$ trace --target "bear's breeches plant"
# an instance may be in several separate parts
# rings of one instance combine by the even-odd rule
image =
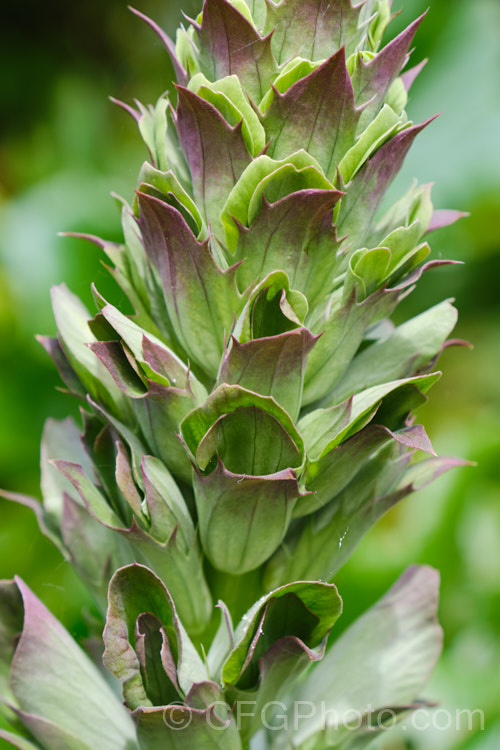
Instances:
[[[397,718],[425,704],[423,689],[441,649],[441,630],[437,621],[438,573],[425,565],[410,568],[378,603],[338,637],[334,626],[343,608],[334,577],[368,529],[396,503],[460,462],[437,456],[415,412],[441,374],[433,369],[456,323],[456,308],[447,300],[396,326],[390,317],[427,271],[452,261],[431,260],[428,234],[460,217],[457,211],[433,211],[430,186],[415,183],[391,207],[381,203],[415,138],[431,123],[413,124],[406,112],[408,91],[422,66],[408,63],[421,17],[385,44],[391,13],[389,0],[281,0],[206,0],[199,17],[187,21],[173,41],[152,21],[136,11],[162,39],[176,71],[177,83],[152,106],[120,104],[135,118],[149,155],[128,200],[121,200],[123,245],[86,235],[106,253],[109,270],[130,304],[122,312],[93,287],[93,313],[62,284],[51,295],[59,335],[39,339],[56,364],[67,391],[80,401],[81,422],[48,420],[44,429],[41,466],[43,502],[10,493],[3,497],[33,506],[42,529],[87,585],[102,616],[105,668],[93,662],[20,579],[0,582],[0,693],[11,728],[0,735],[21,750],[205,750],[317,750],[367,747],[385,727],[383,711]]]

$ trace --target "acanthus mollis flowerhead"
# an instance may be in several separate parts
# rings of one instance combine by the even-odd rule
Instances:
[[[135,117],[151,158],[141,168],[133,202],[122,201],[123,245],[86,236],[108,255],[111,273],[134,308],[126,315],[94,289],[95,315],[62,285],[52,292],[58,337],[42,339],[70,393],[82,400],[82,430],[70,420],[47,423],[42,449],[42,505],[26,497],[4,494],[34,507],[42,527],[88,584],[107,619],[105,662],[123,684],[126,704],[135,717],[140,750],[163,748],[175,736],[176,747],[210,746],[215,730],[219,748],[244,748],[258,732],[264,747],[279,750],[290,742],[288,733],[266,733],[260,712],[238,724],[237,701],[250,700],[260,707],[281,689],[286,705],[296,694],[284,675],[311,668],[304,690],[313,695],[314,674],[333,710],[364,710],[367,703],[410,711],[439,649],[439,630],[435,622],[436,579],[429,569],[412,569],[382,602],[326,652],[321,673],[316,666],[341,605],[331,579],[369,527],[398,501],[460,461],[436,457],[423,427],[415,423],[415,411],[441,374],[432,370],[456,323],[456,310],[448,300],[395,327],[389,318],[426,271],[447,262],[429,260],[428,233],[459,218],[460,212],[434,212],[428,185],[415,185],[381,216],[382,201],[415,138],[431,121],[415,125],[406,116],[407,93],[421,66],[404,71],[421,17],[385,46],[380,43],[391,18],[389,0],[366,0],[354,6],[349,0],[206,0],[201,14],[178,32],[175,44],[149,19],[173,59],[179,85],[153,107],[122,105]],[[310,750],[368,742],[377,728],[365,713],[359,738],[311,723],[296,730],[292,747]],[[341,700],[327,673],[357,674],[366,692],[342,677],[345,693]],[[396,668],[384,691],[377,678],[394,660],[411,671],[407,684]],[[220,597],[227,600],[217,635],[212,603]],[[189,729],[173,734],[175,722],[189,716]],[[393,644],[384,639],[387,632],[398,634]]]
[[[203,605],[176,603],[189,628],[207,624],[210,598],[202,570],[201,549],[214,568],[234,575],[252,571],[271,559],[264,580],[289,580],[280,560],[296,549],[295,567],[328,579],[376,517],[400,498],[454,463],[436,458],[412,468],[412,450],[433,451],[422,427],[413,425],[413,411],[439,375],[426,373],[442,350],[455,322],[455,310],[448,301],[395,328],[387,319],[426,269],[444,262],[426,261],[430,250],[424,235],[444,220],[433,217],[429,186],[415,186],[379,220],[377,216],[383,197],[413,141],[426,124],[413,126],[404,110],[414,72],[400,76],[421,18],[377,52],[389,16],[389,3],[311,2],[253,3],[207,0],[200,17],[178,33],[176,48],[153,22],[174,60],[179,79],[176,104],[163,96],[155,108],[133,110],[152,160],[142,166],[135,203],[122,205],[125,245],[118,246],[96,239],[114,264],[112,274],[133,303],[135,316],[126,316],[93,289],[98,312],[94,317],[62,286],[52,293],[59,338],[42,339],[70,390],[85,401],[84,459],[72,426],[64,456],[48,455],[74,488],[57,502],[46,498],[54,523],[61,526],[63,545],[84,572],[86,564],[70,529],[86,507],[92,518],[120,536],[109,561],[147,561],[175,594],[179,570],[201,582]],[[322,547],[322,566],[311,550],[317,543]],[[109,575],[101,576],[101,592]]]

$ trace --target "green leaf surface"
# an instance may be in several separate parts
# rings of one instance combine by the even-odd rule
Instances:
[[[250,163],[230,192],[221,213],[221,220],[224,226],[227,248],[234,254],[238,239],[238,229],[234,220],[247,227],[254,221],[262,207],[263,196],[271,203],[299,190],[315,189],[328,190],[333,188],[330,182],[325,178],[317,161],[302,149],[282,160],[276,160],[264,155],[258,157]]]
[[[334,389],[332,397],[340,401],[361,390],[381,383],[394,376],[400,379],[407,377],[425,367],[438,355],[456,323],[457,311],[449,301],[444,301],[397,327],[389,336],[373,343],[354,358],[344,376]]]
[[[342,611],[342,603],[335,586],[316,582],[288,585],[263,597],[243,618],[235,634],[243,638],[235,647],[224,665],[222,678],[226,683],[226,691],[232,699],[243,701],[253,698],[248,715],[240,712],[242,737],[246,740],[263,727],[268,728],[273,708],[282,707],[281,702],[300,679],[307,668],[323,657],[327,638],[329,633]],[[236,678],[236,674],[241,665],[241,672]]]
[[[300,466],[302,454],[293,439],[279,421],[272,415],[256,406],[240,406],[236,412],[221,416],[212,429],[208,431],[199,445],[196,456],[198,465],[206,469],[216,452],[228,470],[234,473],[253,476],[270,475],[290,467]]]
[[[126,529],[131,519],[122,519],[108,503],[105,497],[89,479],[84,470],[78,463],[56,459],[51,462],[71,483],[78,492],[83,502],[90,513],[101,523],[113,529]]]
[[[210,616],[211,600],[202,568],[199,546],[193,535],[190,524],[178,493],[171,482],[165,487],[165,471],[158,477],[158,467],[147,461],[141,465],[147,467],[144,478],[146,489],[146,499],[150,511],[156,516],[151,529],[162,537],[170,533],[167,538],[158,540],[145,530],[143,516],[124,523],[111,507],[104,496],[89,480],[79,465],[61,461],[55,463],[76,488],[91,516],[113,532],[121,534],[125,542],[124,551],[118,558],[123,565],[136,555],[138,560],[145,561],[167,584],[172,591],[186,627],[192,632],[203,630]],[[170,506],[165,505],[165,498],[160,492],[167,492]],[[186,587],[184,582],[187,577],[191,580],[193,587]],[[155,484],[151,480],[151,474],[156,468]],[[175,516],[176,512],[180,514],[180,519]],[[118,543],[119,551],[123,547]],[[129,544],[133,551],[131,555]]]
[[[321,319],[313,325],[309,324],[314,334],[323,334],[309,356],[304,385],[303,406],[325,398],[344,374],[362,342],[368,329],[378,320],[390,314],[396,305],[399,297],[399,291],[381,289],[361,302],[355,300],[354,295],[344,304],[336,308],[332,305],[333,310],[326,319]]]
[[[322,455],[309,461],[303,479],[305,485],[310,493],[299,499],[294,510],[294,517],[300,517],[314,512],[336,498],[347,486],[360,471],[364,469],[368,462],[376,457],[378,451],[392,440],[412,448],[433,453],[432,446],[422,426],[417,425],[394,432],[381,425],[370,424],[357,432],[347,440]]]
[[[358,21],[362,4],[353,7],[350,0],[339,0],[334,3],[323,0],[281,0],[281,3],[266,2],[267,12],[265,27],[266,33],[273,30],[272,47],[277,60],[280,64],[287,61],[298,52],[305,58],[313,60],[321,60],[327,57],[335,50],[345,45],[349,53],[355,49],[359,37],[358,30]]]
[[[190,185],[189,172],[179,144],[178,135],[176,131],[170,108],[170,103],[166,97],[162,95],[155,106],[144,107],[137,101],[140,117],[138,121],[139,129],[149,151],[151,158],[154,167],[161,171],[166,171],[172,168],[181,182],[185,185]]]
[[[178,486],[165,466],[160,460],[152,456],[144,456],[141,463],[141,468],[144,479],[144,484],[151,523],[150,532],[153,537],[160,541],[166,541],[177,527],[182,535],[186,548],[192,544],[194,536],[194,526],[187,506]]]
[[[361,121],[361,127],[365,127],[379,109],[394,80],[401,71],[407,61],[409,49],[417,30],[426,14],[417,19],[386,45],[375,55],[367,55],[359,54],[354,57],[354,63],[351,68],[351,75],[357,103],[366,105]]]
[[[374,4],[373,13],[374,17],[368,27],[368,42],[372,50],[376,50],[381,42],[387,27],[392,19],[391,8],[392,4],[392,0],[377,0]]]
[[[381,247],[368,250],[362,249],[355,252],[351,257],[349,263],[349,267],[344,285],[343,294],[343,301],[347,303],[354,289],[357,301],[361,302],[382,287],[383,283],[386,279],[389,271],[391,260],[391,253],[389,248]]]
[[[33,736],[41,743],[42,748],[53,748],[57,750],[62,747],[65,750],[91,750],[91,746],[73,733],[64,729],[60,726],[42,717],[25,712],[17,710],[15,712],[18,718],[27,729],[32,737]],[[33,747],[40,747],[40,746],[28,744],[28,750]],[[135,744],[131,747],[137,747]]]
[[[105,750],[133,750],[137,747],[133,722],[97,669],[63,627],[20,579],[16,578],[14,584],[20,594],[17,598],[18,616],[21,620],[24,614],[22,633],[16,647],[16,654],[12,666],[10,678],[11,689],[22,712],[33,715],[32,731],[46,747],[46,732],[51,733],[51,725],[55,725],[54,736],[60,728],[59,736],[79,738],[67,748],[101,748]]]
[[[337,251],[339,247],[336,230],[333,224],[333,210],[342,195],[338,190],[307,189],[289,194],[272,204],[264,197],[259,214],[248,228],[241,224],[238,227],[239,235],[234,257],[235,261],[243,260],[238,270],[237,280],[241,288],[245,289],[277,269],[283,270],[287,275],[293,288],[304,294],[312,307],[333,288],[335,268],[338,264]]]
[[[288,584],[267,594],[257,601],[243,617],[235,631],[235,646],[223,667],[222,678],[224,684],[238,686],[245,682],[248,687],[255,687],[258,683],[258,662],[264,656],[272,656],[269,651],[277,641],[289,637],[301,640],[303,644],[312,649],[318,647],[330,631],[342,611],[342,602],[335,586],[331,584],[304,581]]]
[[[157,378],[160,382],[180,388],[186,387],[189,378],[189,385],[195,393],[202,397],[206,394],[203,387],[189,371],[188,367],[179,356],[157,337],[146,331],[112,305],[107,304],[101,311],[101,314],[117,335],[125,343],[139,363],[145,370],[147,375],[154,380],[156,375],[163,376],[163,380]]]
[[[41,750],[41,746],[39,744],[35,744],[29,740],[14,733],[6,730],[0,729],[0,739],[2,739],[9,743],[12,746],[18,748],[18,750]]]
[[[293,58],[281,68],[279,73],[272,83],[272,88],[269,89],[259,104],[259,109],[264,115],[273,101],[276,91],[282,94],[286,92],[292,85],[309,74],[318,67],[322,63],[315,63],[297,56]]]
[[[122,683],[125,701],[129,708],[133,709],[152,704],[146,692],[137,651],[137,637],[136,624],[139,617],[145,613],[152,615],[160,622],[168,643],[171,660],[162,660],[164,668],[168,668],[170,681],[180,691],[180,698],[189,689],[192,683],[204,680],[207,676],[205,667],[178,618],[172,598],[162,581],[150,570],[144,566],[136,564],[122,568],[115,573],[110,583],[108,615],[104,635],[105,651],[103,659],[106,666]],[[141,639],[140,648],[144,645]]]
[[[242,750],[241,736],[236,726],[234,719],[219,717],[216,710],[218,706],[204,710],[195,709],[184,705],[172,705],[160,708],[140,708],[133,713],[137,723],[137,730],[140,750],[164,750],[168,748],[174,750],[237,750]]]
[[[49,418],[45,423],[42,436],[40,461],[41,475],[41,486],[44,508],[48,515],[55,521],[61,518],[63,506],[63,496],[65,492],[76,498],[71,483],[49,462],[53,459],[59,459],[79,462],[92,477],[94,472],[91,461],[82,444],[80,431],[73,419],[67,418],[60,421]]]
[[[138,179],[140,192],[148,192],[144,189],[145,185],[151,186],[162,193],[166,197],[170,199],[175,207],[183,207],[188,216],[190,216],[198,231],[198,235],[206,235],[207,229],[196,204],[189,194],[181,184],[175,173],[171,170],[164,172],[156,169],[147,162],[142,165]]]
[[[190,391],[164,386],[148,381],[149,390],[147,398],[140,401],[136,401],[134,405],[137,418],[139,425],[151,452],[163,461],[170,471],[181,480],[189,482],[191,477],[191,467],[185,451],[178,438],[180,424],[187,414],[196,406],[197,402]]]
[[[204,404],[191,412],[183,421],[181,425],[181,434],[189,450],[202,470],[206,469],[217,448],[217,435],[211,428],[219,426],[219,422],[223,417],[234,414],[237,410],[246,409],[254,410],[255,418],[260,411],[272,419],[289,436],[290,444],[294,446],[300,466],[303,449],[303,442],[289,415],[276,402],[272,397],[259,395],[240,386],[223,384],[216,389],[208,398]],[[266,428],[271,429],[271,422],[265,421]],[[252,473],[249,466],[246,473]]]
[[[378,244],[388,247],[387,238],[397,236],[401,229],[408,228],[415,224],[420,227],[421,231],[419,238],[427,231],[433,214],[433,207],[431,199],[432,184],[418,185],[416,179],[405,194],[391,206],[377,224],[370,236],[370,244]]]
[[[189,229],[180,213],[166,204],[149,196],[139,195],[141,214],[140,221],[147,251],[159,269],[163,282],[166,304],[175,332],[189,356],[206,372],[215,378],[223,351],[224,333],[228,334],[244,303],[237,290],[235,282],[236,267],[223,271],[215,263],[207,243],[200,244]]]
[[[405,157],[415,138],[431,121],[410,127],[395,135],[380,148],[376,152],[357,173],[351,181],[346,195],[342,201],[338,219],[338,230],[340,236],[347,235],[349,244],[352,251],[362,247],[366,240],[371,227],[386,191],[401,167]]]
[[[88,344],[89,348],[106,368],[116,384],[124,395],[134,399],[141,398],[148,392],[139,371],[132,364],[120,342],[116,341],[99,341]]]
[[[65,493],[63,511],[60,526],[62,539],[73,566],[78,574],[83,580],[94,596],[101,612],[105,614],[107,606],[107,591],[110,576],[116,568],[134,561],[136,553],[127,540],[99,522],[81,504],[76,502]]]
[[[219,683],[221,682],[222,667],[225,660],[231,651],[234,645],[234,629],[231,615],[227,606],[223,601],[219,600],[216,606],[220,611],[220,623],[210,645],[207,655],[207,665],[211,677]]]
[[[112,427],[129,447],[134,480],[138,486],[142,488],[142,478],[140,466],[142,456],[147,452],[142,442],[134,431],[118,420],[111,414],[90,399],[88,399],[89,404],[95,414],[95,416],[82,411],[83,420],[89,435],[84,434],[83,439],[86,447],[93,459],[94,467],[99,468],[101,476],[104,468],[109,476],[113,476],[116,481],[116,454],[112,463],[108,461],[107,466],[102,466],[104,457],[99,449],[101,441],[96,442],[96,431],[100,434],[99,429],[103,430],[98,424],[103,421],[110,424],[104,431],[110,434]]]
[[[252,19],[254,24],[257,29],[262,29],[264,25],[266,12],[266,4],[265,0],[246,0],[246,4],[251,14]]]
[[[316,578],[329,581],[345,562],[370,527],[374,525],[384,513],[414,490],[404,479],[412,454],[402,442],[393,440],[382,446],[335,498],[315,513],[305,516],[292,526],[282,548],[277,552],[268,565],[265,576],[266,587],[274,587],[292,579]]]
[[[220,215],[226,198],[244,170],[251,161],[251,155],[247,148],[243,136],[241,123],[234,126],[230,126],[218,109],[201,97],[187,89],[178,86],[177,127],[181,144],[189,164],[193,183],[193,198],[214,235],[223,240],[223,229],[220,222]]]
[[[364,418],[380,401],[400,390],[407,390],[408,386],[417,387],[423,395],[441,378],[441,372],[432,373],[391,381],[366,388],[354,395],[352,401],[352,408],[349,426],[346,430],[344,434],[352,432],[359,420]],[[332,403],[335,403],[335,399],[331,398]]]
[[[440,456],[420,461],[411,465],[404,476],[404,485],[411,485],[412,491],[417,491],[425,487],[444,473],[454,468],[464,466],[473,466],[474,464],[464,460],[451,457]]]
[[[287,275],[281,271],[274,271],[269,274],[256,286],[250,291],[247,302],[233,329],[233,336],[242,343],[246,343],[254,339],[265,338],[278,335],[285,332],[295,330],[303,326],[309,308],[307,299],[301,292],[291,289]]]
[[[294,192],[304,190],[323,189],[327,190],[332,187],[319,171],[315,165],[308,166],[298,169],[294,165],[287,163],[277,167],[271,174],[263,177],[254,190],[248,206],[248,223],[252,223],[262,208],[263,196],[272,203]]]
[[[115,414],[127,418],[129,414],[124,396],[117,387],[109,373],[99,360],[85,344],[96,341],[89,327],[90,315],[81,301],[63,285],[52,288],[52,301],[54,314],[65,352],[71,365],[75,370],[80,380],[92,397],[101,402]]]
[[[255,339],[241,345],[233,336],[218,374],[218,384],[239,384],[244,388],[272,398],[290,414],[293,419],[297,419],[300,408],[304,374],[308,354],[317,340],[305,327],[263,339]]]
[[[359,137],[355,144],[345,153],[338,166],[344,184],[348,184],[371,155],[386,141],[406,126],[407,120],[393,110],[390,106],[386,104]]]
[[[355,622],[332,646],[325,657],[300,687],[299,698],[315,702],[326,701],[326,707],[341,726],[340,733],[346,732],[352,737],[352,733],[342,727],[343,717],[352,716],[352,711],[363,713],[388,707],[411,705],[420,695],[441,650],[442,632],[436,617],[439,583],[438,572],[427,566],[414,566],[408,570],[379,602]],[[316,741],[326,742],[330,746],[336,747],[340,738],[334,725],[325,732],[320,729],[319,712],[315,717],[303,720],[294,737],[294,744],[304,750],[318,746],[305,741],[316,735]]]
[[[278,67],[272,53],[270,36],[262,37],[250,22],[248,5],[232,3],[227,0],[208,0],[204,6],[201,24],[196,30],[199,53],[200,68],[210,81],[214,81],[233,74],[237,75],[243,86],[255,103],[259,102],[277,73]]]
[[[266,134],[258,116],[246,96],[239,79],[236,75],[227,76],[212,83],[201,73],[193,77],[189,84],[189,89],[208,101],[215,106],[233,128],[242,120],[242,133],[249,151],[255,157],[261,152],[266,143]]]
[[[115,341],[93,343],[91,348],[104,364],[123,393],[133,400],[132,407],[139,427],[151,452],[158,456],[179,478],[189,481],[191,474],[190,465],[184,450],[177,437],[180,422],[206,395],[205,389],[182,362],[160,342],[156,342],[146,337],[141,330],[124,316],[119,319],[117,310],[108,305],[103,310],[107,318],[118,321],[117,328],[121,329],[134,347],[134,352],[140,357],[138,361],[133,360],[127,346]],[[142,346],[138,343],[142,337]]]
[[[37,341],[42,345],[51,358],[55,365],[62,380],[71,394],[84,400],[86,393],[85,389],[75,371],[71,366],[69,361],[58,337],[53,338],[46,336],[36,336]]]
[[[180,422],[197,404],[206,398],[206,390],[183,362],[162,342],[150,334],[146,336],[143,330],[111,305],[106,305],[101,312],[103,316],[125,343],[124,352],[118,342],[102,342],[92,345],[93,350],[110,372],[118,385],[133,401],[132,406],[138,423],[149,449],[162,460],[175,475],[186,481],[190,481],[191,467],[177,436]],[[138,360],[133,363],[128,347]]]
[[[336,176],[337,167],[343,155],[353,144],[360,113],[355,106],[353,91],[345,60],[345,50],[342,48],[321,65],[295,83],[282,94],[276,91],[272,102],[265,115],[264,122],[267,137],[271,141],[267,154],[276,159],[282,159],[302,147],[319,162],[326,177],[333,183]]]
[[[408,226],[401,226],[394,230],[381,240],[380,246],[388,248],[391,252],[391,272],[395,271],[408,257],[416,248],[423,234],[421,222],[417,219]]]
[[[155,615],[147,612],[139,615],[136,622],[135,635],[135,650],[140,663],[140,668],[146,694],[153,705],[164,705],[178,699],[179,695],[172,650],[170,645],[167,631]]]
[[[268,559],[282,542],[289,525],[294,504],[301,493],[295,473],[290,469],[263,476],[250,476],[232,473],[219,461],[215,469],[207,476],[196,470],[193,481],[201,541],[205,553],[215,568],[235,575],[242,574],[256,568]]]

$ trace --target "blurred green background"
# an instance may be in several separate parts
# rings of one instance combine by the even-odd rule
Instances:
[[[413,177],[436,183],[433,196],[436,207],[469,210],[471,217],[431,237],[434,256],[460,259],[465,265],[436,270],[426,275],[401,312],[406,318],[445,297],[455,297],[461,315],[455,336],[473,341],[474,351],[456,347],[445,352],[441,364],[445,374],[420,414],[439,453],[457,455],[476,461],[479,467],[458,470],[401,504],[371,532],[336,579],[345,602],[345,624],[375,601],[409,563],[428,562],[442,571],[441,620],[446,632],[445,652],[426,693],[447,709],[482,709],[486,715],[484,732],[478,724],[421,732],[395,730],[378,743],[385,750],[498,750],[500,746],[500,473],[500,297],[500,3],[496,0],[431,0],[429,14],[418,34],[414,59],[431,58],[411,92],[410,116],[419,121],[441,110],[442,115],[417,141],[392,192],[406,188]],[[139,166],[146,155],[132,119],[108,101],[108,94],[129,102],[136,96],[147,104],[170,86],[172,72],[162,45],[144,24],[128,12],[124,0],[86,0],[82,3],[26,1],[3,8],[0,35],[0,119],[2,126],[0,160],[0,487],[38,495],[38,448],[43,421],[50,415],[60,418],[76,410],[70,398],[56,390],[58,378],[49,359],[34,339],[35,333],[55,333],[49,302],[49,286],[64,281],[90,305],[90,281],[119,304],[120,297],[109,282],[98,250],[89,244],[55,236],[58,231],[91,232],[119,240],[119,212],[109,195],[110,189],[130,198]],[[92,606],[82,586],[52,546],[42,538],[30,511],[0,500],[0,577],[20,574],[77,637],[86,634],[80,615]],[[138,7],[172,32],[181,19],[179,1],[141,0]],[[427,8],[428,0],[395,0],[394,9],[404,9],[391,28],[395,31]],[[189,15],[198,8],[192,0],[181,6]]]

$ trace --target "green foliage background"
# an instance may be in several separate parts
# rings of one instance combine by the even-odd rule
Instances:
[[[406,565],[416,562],[432,563],[443,572],[441,618],[447,637],[444,655],[427,692],[447,709],[483,709],[486,729],[469,731],[465,719],[460,729],[392,732],[378,744],[386,750],[493,750],[500,747],[500,394],[500,301],[498,293],[500,274],[500,150],[497,143],[500,130],[500,4],[495,0],[432,0],[430,14],[418,33],[415,62],[427,56],[431,60],[412,90],[409,115],[418,122],[440,110],[444,113],[417,141],[391,194],[407,186],[412,177],[437,182],[432,196],[437,207],[471,211],[471,217],[432,237],[434,257],[451,257],[466,263],[426,275],[401,312],[407,317],[448,296],[455,296],[461,316],[456,336],[474,342],[474,351],[456,347],[445,352],[441,363],[445,374],[421,415],[438,452],[458,455],[478,462],[478,468],[458,470],[401,504],[371,531],[336,580],[345,602],[344,626],[379,597]],[[64,281],[90,305],[90,281],[117,304],[121,302],[93,246],[55,235],[58,230],[89,232],[119,240],[119,213],[109,194],[110,189],[130,197],[144,152],[133,121],[106,100],[109,93],[128,102],[136,95],[146,104],[171,85],[171,70],[164,50],[146,26],[128,12],[122,0],[87,0],[83,3],[27,1],[4,9],[0,43],[0,119],[3,123],[0,160],[0,487],[37,495],[40,432],[46,416],[62,417],[75,410],[70,398],[55,390],[59,382],[50,360],[34,339],[35,333],[55,333],[48,295],[50,285]],[[77,637],[86,636],[81,610],[91,615],[91,603],[69,566],[40,534],[30,511],[0,502],[0,577],[20,574]],[[172,31],[180,21],[179,1],[142,0],[138,8]],[[427,0],[405,0],[401,16],[390,28],[396,31],[427,7]],[[187,13],[197,11],[197,3],[189,0],[181,5]]]

